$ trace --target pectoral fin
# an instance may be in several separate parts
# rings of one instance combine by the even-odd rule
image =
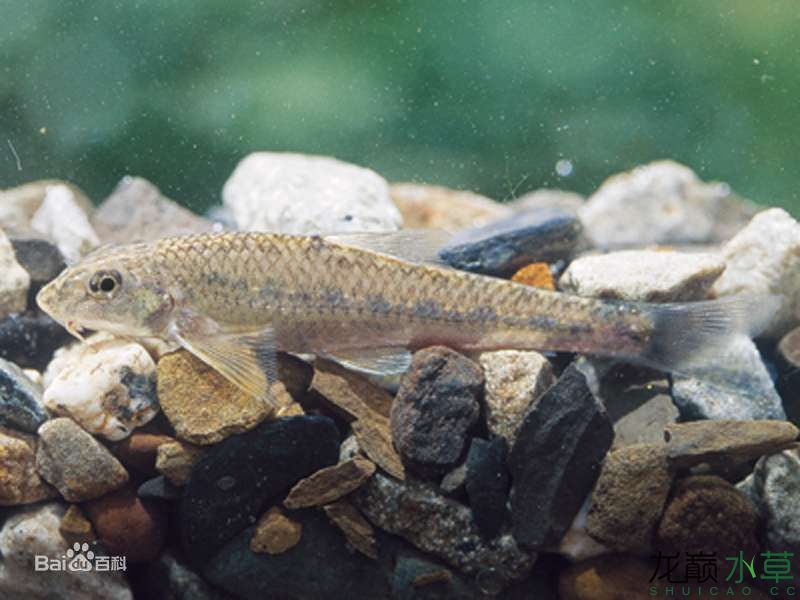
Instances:
[[[173,326],[173,333],[181,345],[212,367],[242,390],[275,406],[277,403],[271,392],[270,387],[277,379],[277,362],[275,348],[275,336],[272,326],[253,331],[230,333],[223,331],[216,322],[205,317],[184,314],[176,320]]]
[[[401,374],[408,370],[411,362],[412,355],[407,349],[400,347],[386,347],[353,351],[338,351],[334,353],[324,353],[325,357],[338,363],[346,368],[364,373],[384,376]]]

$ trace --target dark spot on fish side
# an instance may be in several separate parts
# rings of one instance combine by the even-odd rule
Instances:
[[[370,311],[379,315],[386,315],[391,311],[392,305],[381,295],[372,295],[367,298],[367,305]]]
[[[412,306],[412,312],[415,317],[423,319],[434,319],[441,316],[443,309],[440,303],[434,300],[428,299],[421,300]]]

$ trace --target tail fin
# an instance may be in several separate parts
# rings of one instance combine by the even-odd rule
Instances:
[[[683,374],[690,374],[698,368],[708,367],[715,355],[724,350],[734,337],[743,335],[754,338],[765,329],[779,305],[779,297],[767,295],[737,295],[715,300],[673,304],[654,304],[647,306],[654,323],[654,328],[650,343],[639,358],[641,363],[666,371]]]

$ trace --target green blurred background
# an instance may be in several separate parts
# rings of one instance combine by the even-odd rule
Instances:
[[[167,194],[200,211],[219,200],[222,185],[240,158],[259,148],[331,155],[373,168],[391,180],[414,180],[476,190],[503,201],[544,185],[589,193],[609,174],[666,156],[692,166],[702,178],[727,181],[741,194],[761,202],[786,206],[800,215],[797,180],[800,151],[800,14],[797,0],[559,1],[344,1],[286,0],[102,1],[0,0],[0,188],[46,176],[72,179],[98,201],[127,173],[148,177]]]

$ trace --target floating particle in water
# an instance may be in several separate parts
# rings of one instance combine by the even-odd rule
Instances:
[[[561,177],[567,177],[572,175],[574,169],[573,164],[570,160],[565,159],[561,159],[556,162],[555,169],[556,173]]]

